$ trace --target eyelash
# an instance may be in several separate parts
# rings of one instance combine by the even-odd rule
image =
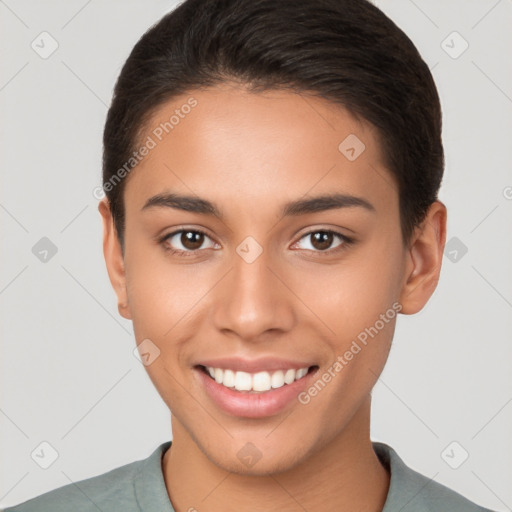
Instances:
[[[327,249],[323,251],[319,250],[312,251],[323,255],[325,254],[332,255],[342,251],[354,244],[355,240],[345,235],[333,230],[325,229],[315,229],[303,234],[294,245],[307,236],[317,233],[327,233],[332,234],[341,239],[341,243],[337,246],[331,249]],[[191,257],[196,255],[198,251],[204,250],[205,249],[200,249],[184,251],[179,249],[174,249],[165,242],[177,234],[186,232],[199,233],[209,238],[211,238],[205,231],[196,228],[194,229],[180,229],[165,235],[159,239],[159,243],[163,246],[164,250],[169,253],[181,257]],[[304,250],[311,251],[309,248]]]
[[[211,238],[206,232],[200,229],[194,228],[196,229],[180,229],[168,234],[163,236],[159,241],[163,247],[166,252],[183,257],[188,257],[195,256],[197,252],[205,249],[201,249],[185,251],[177,249],[172,248],[165,242],[169,239],[176,235],[176,234],[189,232],[202,234],[207,237]]]

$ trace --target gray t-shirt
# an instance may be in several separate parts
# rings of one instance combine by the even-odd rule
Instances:
[[[170,501],[165,484],[162,469],[162,456],[172,443],[168,441],[159,446],[148,458],[130,463],[100,475],[60,487],[13,507],[7,508],[5,512],[163,512],[175,512]],[[386,444],[374,442],[373,447],[380,460],[390,472],[391,476],[388,495],[382,512],[491,512],[490,510],[476,505],[459,494],[407,467],[394,450]]]

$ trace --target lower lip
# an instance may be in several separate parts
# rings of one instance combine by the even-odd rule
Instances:
[[[235,416],[247,418],[261,418],[271,416],[279,413],[285,409],[290,403],[297,399],[297,397],[307,386],[310,379],[316,371],[311,371],[302,378],[279,388],[259,393],[240,392],[226,387],[218,383],[202,370],[197,368],[194,370],[198,373],[208,395],[223,411]]]

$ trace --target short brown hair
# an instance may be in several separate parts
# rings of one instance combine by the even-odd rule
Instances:
[[[163,103],[192,90],[234,80],[256,92],[268,89],[286,89],[311,93],[343,106],[356,117],[360,116],[377,128],[387,166],[398,184],[402,236],[406,243],[415,227],[423,220],[428,208],[436,199],[443,175],[444,159],[441,137],[441,108],[436,87],[429,69],[412,42],[385,14],[366,0],[186,0],[147,31],[136,44],[124,65],[116,84],[104,131],[103,180],[105,185],[131,157],[147,120]],[[123,181],[106,189],[119,239],[123,247],[124,224]]]

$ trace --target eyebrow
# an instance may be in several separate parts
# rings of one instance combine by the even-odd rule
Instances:
[[[360,207],[371,212],[375,212],[375,208],[370,202],[363,198],[351,195],[343,194],[328,194],[304,199],[300,199],[286,203],[282,206],[281,213],[282,216],[296,216],[341,208],[345,208]],[[222,219],[223,217],[218,207],[213,203],[208,200],[193,196],[186,196],[173,193],[163,193],[150,197],[141,209],[142,211],[157,207],[168,208],[172,208],[194,213],[212,215]]]

